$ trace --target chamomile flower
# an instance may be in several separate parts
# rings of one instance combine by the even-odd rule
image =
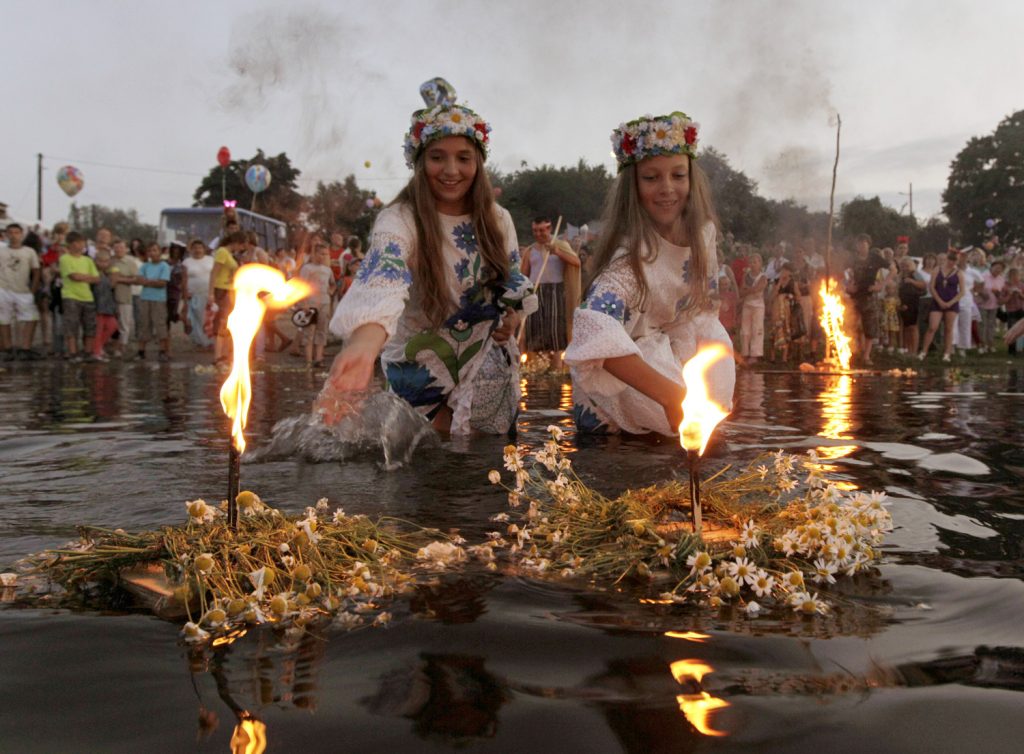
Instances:
[[[775,584],[775,578],[762,569],[757,569],[754,575],[754,579],[750,584],[755,593],[759,597],[765,597],[770,596]]]
[[[712,559],[709,553],[704,551],[700,551],[689,556],[686,561],[686,565],[691,567],[690,575],[699,575],[708,571],[712,565]]]
[[[500,473],[496,470],[491,469],[488,473],[488,479],[490,483],[495,485],[500,483],[501,479]]]
[[[831,561],[827,561],[823,558],[817,558],[814,562],[814,581],[820,583],[835,584],[834,573],[837,571],[835,563]]]
[[[747,559],[741,557],[727,564],[729,574],[741,585],[745,584],[753,584],[756,567]]]

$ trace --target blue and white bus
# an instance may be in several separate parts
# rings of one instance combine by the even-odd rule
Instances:
[[[158,242],[163,248],[175,243],[185,245],[194,238],[201,239],[213,250],[221,235],[224,213],[222,208],[210,207],[206,208],[178,208],[166,209],[161,212],[158,234]],[[271,253],[287,244],[287,225],[281,221],[242,209],[236,209],[235,213],[243,231],[254,231],[258,239],[258,245]]]

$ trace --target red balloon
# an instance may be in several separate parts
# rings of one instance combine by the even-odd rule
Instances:
[[[221,167],[227,168],[231,160],[231,153],[227,146],[222,146],[217,153],[217,160]]]

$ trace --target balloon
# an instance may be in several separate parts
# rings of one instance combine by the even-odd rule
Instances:
[[[229,148],[223,145],[217,152],[217,161],[222,168],[226,168],[229,164],[231,160],[231,154]]]
[[[373,204],[374,208],[378,208],[382,207],[383,203],[381,199],[378,197],[374,197],[373,200]]]
[[[270,171],[263,165],[256,164],[250,166],[245,173],[245,181],[250,190],[255,193],[259,193],[267,189],[271,182],[272,178]]]
[[[374,206],[374,200],[373,198],[370,198],[366,199],[365,204],[368,209],[372,209]]]
[[[78,168],[68,165],[59,169],[56,176],[57,182],[61,189],[71,198],[81,191],[84,186],[84,176]]]
[[[370,160],[366,160],[364,163],[364,167],[368,169],[371,167],[371,162]]]
[[[493,195],[495,199],[499,199],[502,195],[504,190],[500,187],[495,187],[493,190]]]
[[[997,222],[993,219],[987,219],[985,223],[986,227],[990,229],[994,227],[996,223]]]

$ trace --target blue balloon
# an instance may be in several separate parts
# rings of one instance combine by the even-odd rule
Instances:
[[[245,180],[248,187],[255,193],[259,193],[267,189],[271,182],[272,178],[270,171],[265,165],[255,164],[249,167],[245,174]]]

